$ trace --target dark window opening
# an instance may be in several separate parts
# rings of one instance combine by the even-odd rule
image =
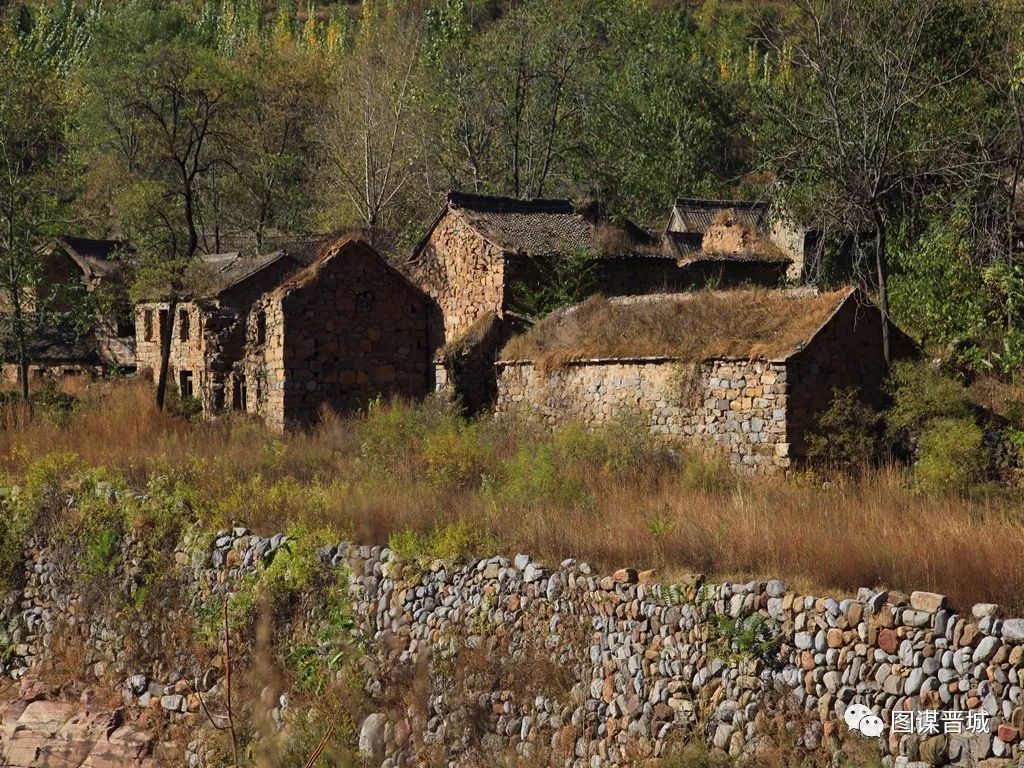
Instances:
[[[167,309],[159,309],[158,328],[159,337],[158,340],[162,342],[163,339],[167,337],[168,331],[168,326],[169,314]]]
[[[244,376],[237,376],[235,379],[232,396],[232,406],[233,410],[242,411],[247,410],[247,401],[246,382]]]
[[[265,311],[260,311],[257,316],[257,344],[264,344],[266,340],[266,315]]]
[[[179,341],[188,341],[190,337],[190,316],[187,310],[179,310],[178,320],[179,324]]]
[[[153,315],[152,310],[144,310],[144,340],[148,342],[153,340]]]
[[[192,371],[186,370],[179,371],[179,385],[180,395],[183,399],[194,398],[193,375]]]
[[[115,328],[116,335],[121,338],[133,337],[135,334],[135,323],[134,316],[122,316],[117,318],[116,317]],[[151,325],[151,317],[150,319],[150,327]]]
[[[357,310],[365,312],[373,308],[374,295],[372,291],[366,290],[364,291],[359,291],[355,293],[355,303]]]
[[[225,406],[225,393],[223,384],[218,384],[213,386],[213,402],[212,406],[215,411],[222,411]]]

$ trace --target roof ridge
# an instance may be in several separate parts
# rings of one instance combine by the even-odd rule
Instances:
[[[577,212],[570,200],[561,198],[537,198],[523,199],[464,192],[456,190],[450,190],[447,196],[447,202],[450,207],[462,208],[481,212],[538,213],[573,214]]]
[[[706,207],[740,207],[751,208],[762,207],[766,208],[770,206],[770,202],[761,200],[730,200],[699,198],[677,197],[674,204],[677,207],[681,205],[696,205]]]

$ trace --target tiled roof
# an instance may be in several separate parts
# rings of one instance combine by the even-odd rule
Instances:
[[[591,246],[593,224],[575,211],[570,201],[553,199],[516,200],[510,198],[481,196],[452,191],[447,198],[449,207],[460,212],[471,226],[489,241],[506,251],[535,255],[545,255],[586,249]]]
[[[97,364],[101,362],[93,336],[90,332],[82,332],[69,323],[58,320],[54,323],[36,331],[29,342],[28,349],[30,363],[78,363]],[[16,352],[13,344],[9,343],[3,345],[6,360],[12,362],[16,360]]]
[[[702,235],[714,222],[715,216],[721,212],[732,209],[735,213],[737,221],[740,225],[762,232],[767,224],[769,205],[764,202],[711,200],[686,198],[678,198],[675,203],[672,220],[669,226],[670,231]]]
[[[84,238],[65,235],[57,238],[57,242],[79,265],[90,277],[107,278],[116,275],[123,267],[121,262],[111,258],[115,252],[125,249],[126,245],[123,241],[113,240]]]
[[[235,286],[269,266],[285,259],[291,262],[293,267],[297,270],[312,264],[323,251],[325,246],[336,241],[340,236],[336,234],[326,234],[312,237],[278,241],[273,252],[255,256],[233,252],[218,254],[205,254],[200,257],[213,273],[214,279],[213,294],[219,294]]]

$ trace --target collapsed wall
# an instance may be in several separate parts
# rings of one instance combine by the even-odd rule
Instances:
[[[997,605],[977,605],[965,613],[952,610],[943,595],[860,590],[856,598],[815,597],[792,590],[780,581],[712,585],[696,575],[676,584],[657,583],[655,573],[624,569],[606,576],[570,559],[551,569],[524,556],[478,560],[462,565],[401,562],[390,549],[343,543],[318,550],[324,564],[347,576],[355,634],[373,661],[365,687],[381,708],[364,721],[359,743],[376,765],[410,765],[427,753],[458,763],[480,753],[517,754],[565,766],[617,765],[667,754],[678,741],[702,736],[730,756],[752,755],[778,738],[778,715],[785,720],[781,730],[806,749],[837,749],[839,739],[873,742],[899,764],[1006,765],[1022,756],[1024,619],[1000,619]],[[187,539],[176,552],[179,582],[160,614],[104,610],[87,595],[69,593],[68,566],[46,542],[35,542],[24,561],[24,586],[9,595],[2,611],[3,672],[16,678],[54,653],[69,634],[81,638],[85,672],[117,683],[127,706],[160,709],[176,720],[199,716],[196,692],[216,687],[217,677],[183,645],[176,656],[161,653],[193,606],[189,602],[204,589],[232,591],[290,543],[285,535],[265,538],[237,528],[206,539]],[[848,730],[843,716],[854,703],[870,708],[887,726],[882,736],[873,739]],[[938,712],[939,732],[900,733],[892,726],[907,712],[919,713],[913,722],[932,722],[922,712]],[[130,542],[115,575],[127,595],[137,581],[139,559]],[[455,685],[435,685],[444,675],[460,679],[467,697],[458,698]],[[418,688],[401,669],[436,683]],[[958,732],[945,732],[955,713],[961,717]],[[388,693],[402,679],[405,699]]]

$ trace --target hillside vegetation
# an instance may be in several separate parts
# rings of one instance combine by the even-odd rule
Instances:
[[[1024,163],[1024,122],[1020,102],[1024,25],[1019,3],[960,0],[807,2],[582,0],[497,2],[470,0],[312,4],[297,0],[125,0],[109,3],[27,0],[6,4],[0,16],[0,78],[10,84],[0,117],[0,138],[10,162],[2,197],[3,301],[21,308],[2,321],[8,356],[44,321],[25,300],[39,278],[32,245],[59,231],[129,240],[138,250],[137,273],[126,278],[127,293],[183,298],[198,290],[197,253],[270,250],[285,235],[358,228],[398,263],[406,260],[450,188],[489,194],[598,200],[610,215],[661,230],[676,196],[740,197],[772,202],[776,212],[822,235],[825,251],[807,277],[823,286],[856,281],[886,301],[899,325],[971,376],[992,374],[1012,382],[1024,361],[1019,185]],[[99,297],[123,308],[125,296]]]
[[[9,558],[26,532],[61,512],[61,488],[74,488],[85,472],[136,488],[159,488],[185,503],[177,527],[195,524],[207,531],[241,524],[268,535],[299,524],[363,543],[388,543],[404,554],[456,559],[471,555],[526,552],[553,563],[572,556],[607,569],[625,566],[661,568],[667,577],[697,571],[728,578],[754,575],[789,579],[798,588],[850,592],[863,585],[946,592],[960,607],[991,600],[1023,612],[1024,576],[1011,553],[1024,544],[1024,522],[1017,494],[994,487],[957,488],[959,466],[972,457],[933,451],[924,470],[864,469],[860,477],[803,474],[788,480],[759,481],[737,477],[724,462],[677,452],[627,421],[595,433],[570,425],[551,432],[522,421],[464,420],[442,401],[374,406],[366,415],[343,419],[330,417],[312,431],[282,437],[245,418],[196,423],[155,409],[145,384],[90,385],[71,410],[39,405],[30,419],[18,403],[5,408],[0,455],[8,486],[19,485],[22,493],[3,496],[3,548]]]

